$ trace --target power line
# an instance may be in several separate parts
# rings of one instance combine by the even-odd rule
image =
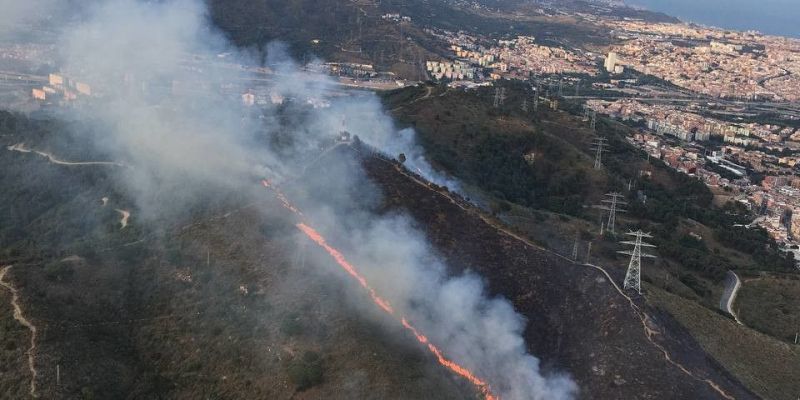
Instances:
[[[629,231],[626,235],[635,237],[635,241],[622,241],[621,244],[634,246],[632,250],[619,251],[619,253],[631,256],[624,283],[624,289],[629,290],[634,290],[641,295],[641,257],[656,258],[654,255],[642,252],[642,247],[651,248],[655,248],[656,246],[642,241],[643,238],[652,238],[651,234],[639,231]]]

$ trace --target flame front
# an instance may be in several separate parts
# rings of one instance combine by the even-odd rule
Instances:
[[[471,382],[484,395],[486,400],[500,400],[499,396],[493,394],[488,383],[477,377],[468,369],[445,357],[440,349],[431,343],[428,338],[412,325],[405,317],[396,315],[389,302],[378,295],[375,291],[353,265],[348,262],[342,253],[330,245],[322,235],[304,222],[296,223],[296,227],[310,239],[323,249],[335,260],[337,264],[356,280],[368,293],[375,304],[385,312],[393,317],[434,355],[440,364]],[[272,189],[283,206],[299,216],[304,216],[301,212],[289,202],[287,196],[266,180],[261,183],[267,188]]]

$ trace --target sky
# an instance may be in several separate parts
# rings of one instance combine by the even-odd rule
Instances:
[[[800,37],[800,0],[627,0],[627,4],[641,6],[656,11],[660,11],[679,18],[684,21],[693,22],[729,29],[742,30],[754,29],[767,34],[796,37]]]

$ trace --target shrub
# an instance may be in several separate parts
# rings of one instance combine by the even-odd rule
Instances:
[[[324,368],[323,370],[322,361],[318,353],[311,351],[305,352],[302,358],[293,361],[289,366],[287,371],[290,379],[298,391],[306,390],[323,382]]]
[[[52,262],[46,265],[44,271],[47,279],[53,281],[65,281],[72,277],[74,271],[71,266],[67,263],[56,261],[57,262]]]

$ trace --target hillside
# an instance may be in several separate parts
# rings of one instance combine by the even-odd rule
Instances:
[[[434,27],[455,31],[461,30],[497,37],[527,35],[562,44],[567,43],[578,46],[589,43],[596,45],[608,43],[608,33],[584,20],[569,16],[544,16],[524,11],[519,13],[485,9],[474,9],[442,0],[385,1],[305,0],[274,0],[264,1],[242,0],[208,0],[211,21],[234,43],[243,48],[260,49],[272,41],[287,43],[291,53],[299,60],[309,61],[316,57],[326,61],[367,63],[375,65],[378,70],[393,72],[407,79],[425,80],[424,61],[431,59],[438,59],[449,53],[446,45],[425,32],[425,28]],[[396,13],[410,17],[411,21],[399,22],[382,19],[385,13]]]
[[[4,171],[0,221],[0,265],[6,267],[2,281],[10,288],[0,287],[2,370],[0,381],[2,397],[25,398],[32,388],[28,359],[32,332],[13,318],[11,287],[19,293],[18,306],[37,331],[31,366],[36,373],[34,394],[47,399],[168,398],[388,398],[469,398],[472,389],[433,362],[409,336],[398,335],[389,325],[340,304],[352,289],[331,282],[329,275],[307,266],[290,220],[274,198],[260,191],[263,201],[248,204],[235,194],[208,198],[201,208],[160,224],[145,223],[124,192],[114,183],[119,176],[114,167],[57,165],[35,154],[7,150],[7,146],[25,141],[27,147],[67,155],[70,129],[62,124],[3,113],[0,162]],[[121,228],[121,214],[114,209],[130,210],[129,226]],[[73,160],[97,156],[90,148],[84,148]]]
[[[754,330],[769,334],[764,340],[773,342],[774,356],[780,359],[792,359],[781,343],[794,340],[786,329],[797,316],[793,294],[794,261],[782,254],[763,231],[730,227],[748,219],[748,212],[735,205],[712,206],[713,195],[702,183],[673,171],[656,159],[649,159],[627,144],[624,138],[634,130],[612,121],[598,120],[597,130],[610,140],[610,148],[604,159],[604,169],[593,170],[592,131],[571,104],[561,104],[570,112],[550,110],[546,101],[533,113],[531,89],[524,85],[501,82],[508,92],[503,107],[493,108],[494,87],[463,91],[440,86],[409,88],[386,94],[383,100],[401,125],[414,127],[432,160],[443,170],[463,180],[467,196],[475,198],[498,219],[539,245],[570,257],[577,244],[578,259],[605,266],[621,280],[629,260],[615,252],[624,248],[616,243],[624,239],[608,232],[600,236],[600,226],[608,216],[595,207],[607,192],[621,191],[629,203],[628,212],[617,217],[618,231],[640,228],[653,232],[658,260],[645,263],[642,280],[658,289],[675,294],[708,312],[691,318],[707,318],[715,313],[722,290],[722,278],[728,269],[747,275],[775,274],[776,280],[755,280],[737,301],[749,317],[743,330]],[[735,362],[714,347],[711,354],[738,376],[759,375],[765,371],[758,361],[746,362],[748,355],[738,355]],[[778,379],[757,383],[749,379],[750,389],[759,393],[782,393],[781,398],[795,390],[789,382]],[[698,326],[674,316],[695,335],[705,337],[703,332],[693,332]],[[789,361],[774,367],[776,372],[797,367]],[[528,112],[521,110],[524,97],[528,102]],[[765,311],[774,318],[761,318]],[[743,342],[744,348],[757,351]]]
[[[606,275],[602,270],[575,264],[500,230],[476,209],[448,198],[447,194],[398,171],[395,166],[382,160],[373,158],[365,161],[369,175],[387,191],[387,211],[397,207],[410,212],[433,240],[438,249],[446,256],[449,264],[477,271],[488,280],[491,290],[512,299],[516,309],[529,319],[526,337],[531,352],[540,356],[546,366],[568,370],[580,384],[582,394],[591,393],[591,398],[633,398],[638,397],[663,398],[723,398],[706,379],[719,386],[724,393],[740,398],[754,398],[749,392],[707,358],[687,332],[675,326],[670,317],[645,308],[640,299],[630,299],[623,295],[609,279],[619,280],[619,275]],[[689,370],[688,375],[673,361]],[[672,362],[668,361],[662,349],[667,351]]]

